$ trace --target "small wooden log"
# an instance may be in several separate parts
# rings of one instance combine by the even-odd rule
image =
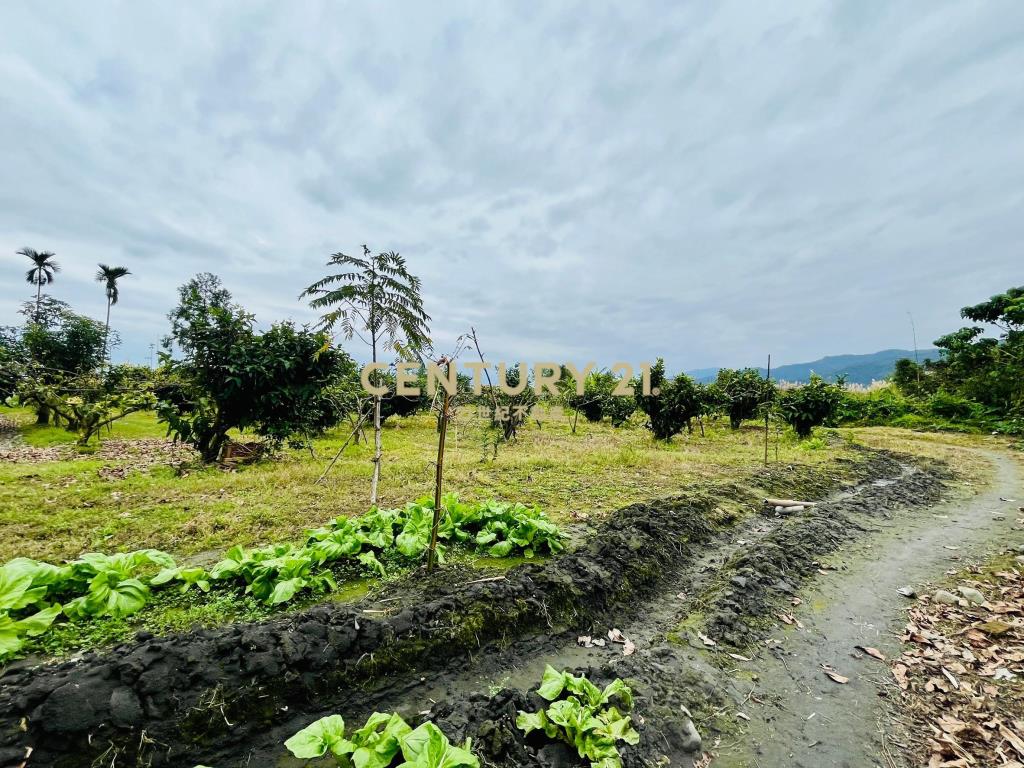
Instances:
[[[803,507],[816,506],[818,503],[812,502],[771,498],[765,498],[764,503],[769,506],[786,507]]]

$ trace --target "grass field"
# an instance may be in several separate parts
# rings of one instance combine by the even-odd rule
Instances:
[[[189,452],[173,452],[153,414],[141,413],[119,422],[89,454],[74,448],[74,436],[58,428],[35,426],[28,410],[0,409],[5,421],[19,424],[15,433],[0,433],[0,452],[11,451],[0,466],[0,562],[22,555],[57,562],[90,551],[108,552],[153,547],[168,551],[180,561],[209,564],[235,543],[250,546],[303,541],[303,532],[335,516],[359,514],[367,510],[372,451],[366,443],[349,447],[322,484],[315,482],[349,433],[343,427],[315,441],[314,451],[287,450],[278,458],[228,470],[201,466]],[[444,487],[471,501],[492,498],[540,505],[558,522],[598,518],[623,505],[688,490],[705,491],[712,484],[732,484],[762,493],[763,431],[753,423],[733,432],[725,421],[707,424],[706,434],[679,435],[669,444],[655,442],[639,423],[622,428],[582,421],[573,435],[568,417],[556,408],[539,407],[516,443],[502,446],[496,458],[484,446],[482,423],[471,408],[463,411],[449,436]],[[852,463],[862,457],[853,444],[900,450],[945,460],[964,477],[983,479],[985,463],[967,448],[989,443],[981,436],[922,434],[880,427],[823,432],[803,443],[788,432],[770,435],[770,473],[798,496],[801,480],[825,487],[851,474]],[[266,617],[281,612],[233,589],[206,595],[160,591],[142,611],[126,618],[60,623],[30,645],[31,652],[53,657],[127,641],[140,629],[157,633]],[[426,414],[391,421],[385,426],[382,506],[397,506],[432,492],[436,438],[434,419]],[[320,599],[351,600],[376,587],[374,582],[349,573],[336,594],[304,596],[284,608],[295,611]],[[498,565],[466,554],[458,556],[465,567],[488,568]],[[733,501],[724,493],[718,504],[727,509]]]
[[[159,547],[179,557],[223,550],[237,543],[249,545],[299,539],[303,531],[336,516],[363,513],[368,508],[371,446],[350,446],[321,485],[314,483],[349,433],[343,428],[316,440],[312,459],[308,451],[287,450],[282,457],[229,471],[192,464],[179,471],[163,463],[132,470],[154,440],[139,442],[138,455],[110,450],[119,439],[162,438],[163,430],[150,413],[137,414],[117,424],[97,454],[78,455],[70,444],[74,437],[57,428],[28,426],[31,414],[6,409],[6,415],[19,421],[25,445],[49,448],[45,461],[0,462],[0,561],[19,555],[59,561],[85,551]],[[558,521],[578,515],[599,516],[628,503],[677,492],[693,484],[732,479],[761,465],[763,435],[753,424],[735,432],[720,424],[709,425],[707,436],[681,435],[668,444],[657,443],[641,426],[619,428],[581,421],[575,435],[560,410],[540,407],[516,444],[503,446],[495,460],[486,452],[477,416],[470,408],[463,411],[450,437],[446,456],[445,487],[470,500],[492,498],[538,504]],[[389,420],[385,427],[381,506],[396,506],[432,492],[436,436],[431,415]],[[851,451],[841,445],[818,440],[802,444],[785,434],[778,441],[778,463],[819,466]],[[55,458],[53,446],[63,444],[69,447]]]

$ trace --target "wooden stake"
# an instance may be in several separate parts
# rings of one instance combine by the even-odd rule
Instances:
[[[484,371],[488,384],[488,390],[491,396],[493,409],[492,416],[497,413],[498,405],[496,394],[489,373],[489,369],[485,364]],[[471,335],[481,363],[486,363],[478,342],[475,328],[471,326]]]
[[[326,476],[337,461],[349,443],[357,434],[361,429],[362,424],[368,414],[364,413],[357,422],[355,427],[329,464],[321,475],[314,484],[318,484],[323,481]]]
[[[765,407],[765,427],[764,450],[764,464],[766,468],[768,465],[769,436],[769,412],[766,400]],[[771,356],[769,353],[766,376],[766,382],[770,383],[771,361]]]
[[[435,566],[441,514],[441,499],[444,455],[446,434],[449,417],[451,395],[445,387],[439,426],[439,437],[436,466],[434,499],[435,503],[428,556],[427,568],[428,572],[433,570]],[[451,361],[446,361],[446,378],[450,378]]]

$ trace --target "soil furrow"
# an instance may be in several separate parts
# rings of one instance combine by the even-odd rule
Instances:
[[[687,712],[707,729],[729,708],[736,688],[726,673],[704,656],[692,632],[675,633],[681,624],[701,625],[724,574],[795,522],[753,518],[721,534],[708,523],[715,503],[705,494],[631,506],[617,512],[580,550],[546,564],[515,569],[499,580],[453,587],[429,581],[417,589],[418,602],[380,619],[368,617],[361,606],[321,606],[287,620],[151,640],[45,669],[17,668],[0,679],[0,757],[17,765],[32,746],[32,765],[114,765],[191,766],[199,762],[223,767],[288,765],[282,741],[320,715],[340,711],[353,722],[373,710],[398,710],[414,719],[427,711],[455,737],[474,736],[490,764],[551,766],[570,757],[531,749],[512,727],[516,708],[530,705],[525,691],[535,687],[545,664],[586,671],[595,681],[625,676],[637,689],[642,741],[626,753],[626,765],[652,765],[665,756],[675,765],[688,765],[701,746]],[[874,454],[865,472],[897,482],[887,485],[867,483],[817,509],[839,513],[841,505],[884,506],[919,503],[921,488],[939,485],[934,475],[912,472],[914,493],[900,492],[907,480],[898,462],[883,454]],[[581,633],[601,637],[615,626],[637,643],[637,653],[625,658],[619,645],[583,649],[575,640]]]

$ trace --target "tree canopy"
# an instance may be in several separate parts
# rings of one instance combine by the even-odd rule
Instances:
[[[163,360],[174,384],[162,390],[157,413],[175,437],[195,446],[205,461],[217,460],[231,429],[249,430],[276,445],[292,437],[307,438],[335,424],[342,416],[344,405],[332,396],[332,387],[343,379],[356,377],[356,367],[345,351],[331,345],[327,335],[297,328],[290,322],[276,324],[263,334],[254,329],[254,317],[235,302],[216,276],[203,273],[179,288],[179,305],[170,313],[172,332],[164,343]],[[175,359],[170,353],[176,348],[182,357]]]

